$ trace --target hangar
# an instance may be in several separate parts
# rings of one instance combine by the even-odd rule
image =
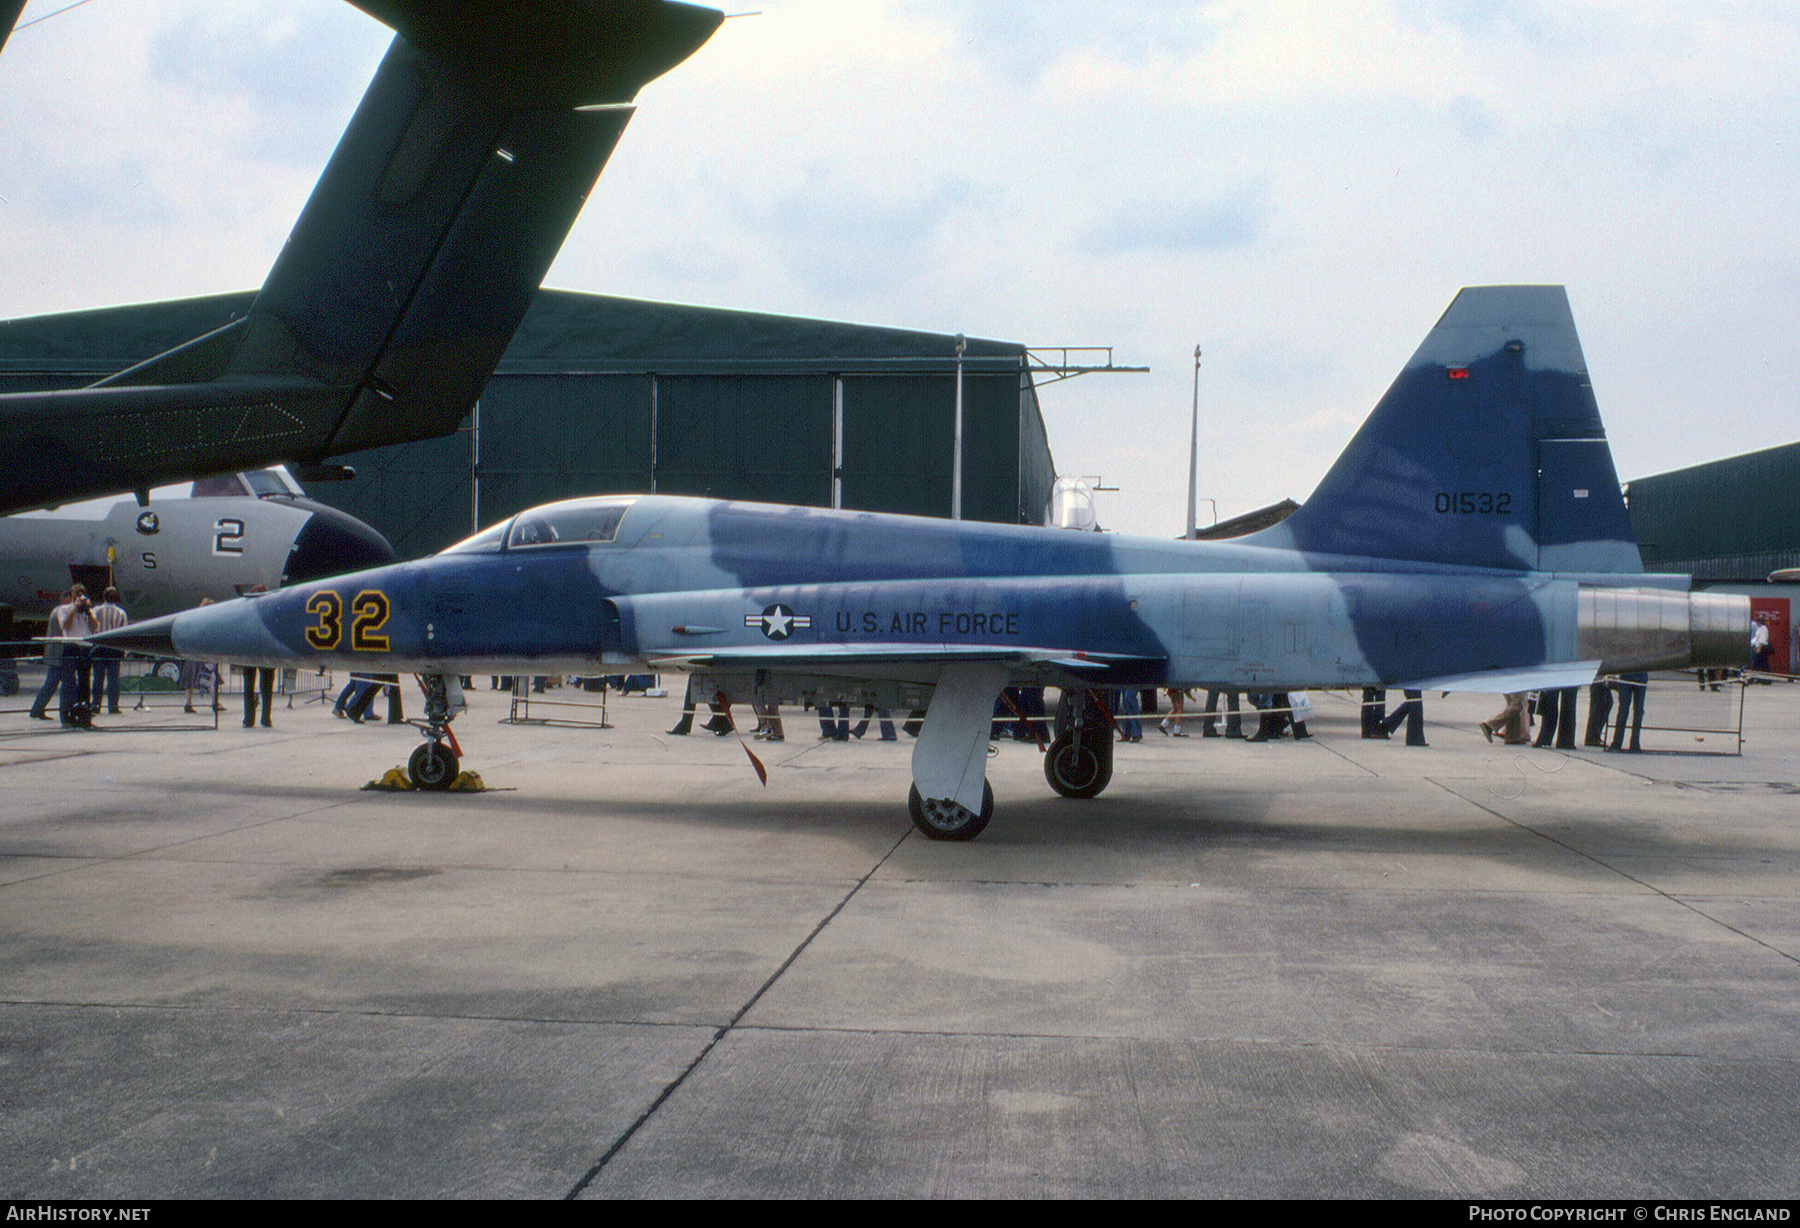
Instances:
[[[1795,617],[1800,585],[1770,583],[1771,572],[1800,567],[1800,441],[1631,481],[1626,486],[1629,511],[1646,570],[1692,574],[1696,587],[1749,595],[1753,614],[1769,622],[1772,669],[1792,675],[1800,664],[1800,630]]]
[[[627,491],[694,495],[939,516],[951,515],[954,424],[959,384],[964,409],[962,515],[971,520],[1042,524],[1055,476],[1033,377],[1045,369],[1022,344],[967,338],[922,332],[548,290],[540,291],[463,430],[454,436],[362,452],[345,458],[358,472],[350,481],[308,484],[311,495],[377,527],[404,558],[432,552],[524,507],[572,496]],[[11,320],[0,324],[0,392],[79,387],[201,335],[248,311],[254,291]]]

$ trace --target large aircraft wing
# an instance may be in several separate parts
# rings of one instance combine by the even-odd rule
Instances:
[[[27,0],[0,0],[0,51],[3,51],[7,41],[13,30]]]
[[[493,5],[467,0],[357,0],[398,34],[246,318],[84,390],[0,395],[0,513],[290,460],[308,463],[367,448],[454,432],[485,385],[632,113],[637,90],[703,45],[723,19],[718,12],[660,0],[606,0],[538,6]]]

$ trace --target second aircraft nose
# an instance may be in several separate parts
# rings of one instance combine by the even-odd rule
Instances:
[[[282,584],[286,586],[386,565],[395,561],[394,551],[385,538],[372,527],[340,510],[307,500],[293,500],[294,506],[311,511],[312,515],[295,539],[283,573]]]

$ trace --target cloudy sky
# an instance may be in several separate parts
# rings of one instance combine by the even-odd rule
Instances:
[[[1226,517],[1309,491],[1462,284],[1565,282],[1621,474],[1627,479],[1800,438],[1800,401],[1788,376],[1800,294],[1800,29],[1788,3],[1543,0],[1268,0],[1262,3],[891,0],[760,0],[685,64],[653,85],[546,282],[553,287],[994,337],[1038,346],[1105,345],[1150,375],[1087,376],[1044,390],[1042,402],[1059,470],[1121,487],[1099,504],[1107,526],[1162,535],[1181,531],[1195,345],[1203,347],[1201,491]],[[0,62],[0,311],[13,316],[248,288],[260,283],[387,44],[389,32],[342,0],[95,0],[31,26],[69,0],[31,0]]]

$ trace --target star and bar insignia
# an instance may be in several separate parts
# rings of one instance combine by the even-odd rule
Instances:
[[[770,640],[783,640],[789,637],[794,630],[811,627],[811,618],[807,615],[798,615],[788,606],[779,603],[766,606],[760,614],[745,614],[745,627],[759,627]]]

